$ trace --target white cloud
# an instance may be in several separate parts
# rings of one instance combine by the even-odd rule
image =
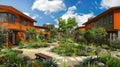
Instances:
[[[58,24],[59,24],[58,20],[56,19],[53,20]]]
[[[58,20],[56,19],[53,20],[56,22],[55,27],[58,28],[59,27],[58,23],[59,24]]]
[[[52,23],[46,23],[46,25],[50,25]]]
[[[39,17],[39,15],[35,14],[37,15],[32,16],[33,19],[35,19]]]
[[[42,11],[46,14],[55,12],[63,10],[65,10],[66,7],[63,1],[64,0],[50,0],[52,1],[48,0],[35,0],[35,1],[32,6],[32,10],[36,9],[40,11]]]
[[[40,16],[36,14],[32,16],[28,13],[27,12],[23,12],[24,14],[30,17],[32,17],[32,19],[35,19],[39,17]],[[42,19],[42,17],[39,18]]]
[[[67,12],[64,14],[63,14],[61,18],[65,19],[66,20],[70,17],[75,17],[76,18],[76,22],[77,22],[79,26],[82,26],[83,23],[88,21],[89,18],[94,17],[94,14],[92,13],[85,14],[83,13],[77,14],[79,13],[75,13],[75,10],[78,9],[74,6],[70,7],[69,7]]]
[[[106,9],[117,6],[120,6],[120,0],[102,0],[101,3],[101,9],[106,8]]]
[[[26,12],[24,12],[22,13],[28,16],[30,16],[30,14]]]
[[[50,17],[53,19],[56,17],[52,15]]]
[[[55,28],[58,28],[60,26],[56,25],[55,24]]]

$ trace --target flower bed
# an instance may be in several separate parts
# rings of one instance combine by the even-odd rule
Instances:
[[[3,49],[5,50],[1,51],[0,52],[0,67],[53,67],[51,66],[56,67],[57,67],[57,65],[56,61],[52,59],[47,61],[35,60],[34,59],[34,63],[28,56],[24,56],[22,53],[22,51],[16,50],[11,49],[13,48],[4,47]]]
[[[95,56],[95,52],[92,51],[94,50],[88,47],[84,44],[79,44],[72,42],[64,42],[64,45],[62,42],[57,48],[56,46],[53,50],[52,48],[52,51],[62,56],[86,56],[90,54],[94,54]]]
[[[45,42],[39,39],[35,40],[32,40],[25,44],[21,42],[19,42],[19,46],[18,47],[19,49],[26,48],[30,49],[31,48],[35,48],[46,47],[50,46],[46,43],[48,42]]]
[[[97,58],[93,58],[91,57],[83,60],[83,62],[82,66],[85,67],[120,67],[120,59],[112,56],[109,54],[104,54],[102,55]]]

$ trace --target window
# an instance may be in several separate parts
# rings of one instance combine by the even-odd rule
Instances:
[[[112,13],[109,17],[110,21],[108,22],[113,23],[113,16]]]
[[[8,16],[8,22],[15,23],[15,16],[14,15],[9,13]]]
[[[28,21],[26,20],[24,20],[24,25],[27,26],[28,25]]]
[[[103,19],[103,23],[106,24],[107,24],[107,17],[104,17]]]
[[[7,18],[7,13],[0,13],[0,22],[6,22]]]
[[[27,40],[29,39],[27,34],[25,32],[24,37],[24,39]]]
[[[94,22],[94,26],[96,29],[97,25],[97,22]]]

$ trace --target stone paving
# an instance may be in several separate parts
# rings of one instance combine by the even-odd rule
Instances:
[[[33,59],[35,58],[35,53],[42,53],[46,55],[50,56],[56,59],[57,62],[59,67],[64,67],[64,63],[65,65],[66,63],[67,67],[77,67],[74,65],[79,65],[81,61],[85,58],[87,58],[82,56],[78,57],[66,57],[60,56],[57,54],[49,51],[55,47],[55,44],[58,45],[56,44],[58,43],[54,43],[53,47],[52,45],[49,47],[44,48],[32,49],[20,49],[18,50],[23,50],[23,54],[28,56]],[[16,47],[15,49],[17,49]]]

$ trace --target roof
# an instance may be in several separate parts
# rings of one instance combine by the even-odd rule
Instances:
[[[33,26],[36,28],[46,29],[50,29],[48,27],[42,26]]]
[[[74,29],[77,30],[81,28],[85,28],[85,26],[81,26]]]
[[[116,10],[120,9],[120,6],[116,7],[113,7],[104,12],[93,18],[89,20],[82,25],[84,25],[88,24],[97,20],[103,16],[109,13],[111,13],[115,10]]]
[[[21,16],[22,16],[27,19],[33,22],[35,22],[37,21],[24,14],[18,10],[11,6],[4,5],[0,5],[0,9],[6,9],[11,11]]]

